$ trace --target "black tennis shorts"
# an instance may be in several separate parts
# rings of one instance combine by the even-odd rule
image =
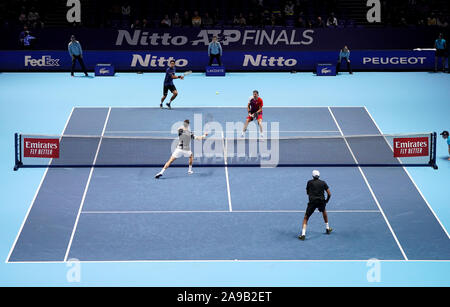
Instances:
[[[444,49],[436,49],[435,56],[438,57],[448,57],[447,51]]]
[[[310,201],[308,204],[305,214],[308,218],[313,214],[316,209],[318,209],[320,213],[324,211],[326,207],[326,203],[325,200],[313,200],[315,201]]]
[[[174,85],[164,85],[163,90],[163,95],[166,96],[169,90],[173,93],[174,90],[175,92],[176,88]]]

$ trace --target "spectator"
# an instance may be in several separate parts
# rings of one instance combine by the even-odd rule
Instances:
[[[408,24],[405,17],[401,17],[400,21],[399,22],[399,26],[406,27],[404,26],[408,26]]]
[[[220,8],[216,8],[214,11],[213,16],[212,15],[213,20],[217,23],[217,21],[222,20],[223,20],[223,17],[219,9]]]
[[[171,27],[171,20],[167,14],[165,14],[163,19],[162,19],[160,23],[161,27],[165,27],[166,28]]]
[[[436,48],[435,55],[435,67],[434,71],[437,72],[437,68],[439,59],[440,58],[442,62],[442,69],[444,73],[445,71],[445,65],[447,57],[447,45],[446,41],[443,37],[442,33],[440,33],[438,37],[435,41],[434,47]]]
[[[35,38],[37,37],[32,36],[29,31],[27,26],[25,25],[22,32],[20,33],[19,38],[19,42],[21,46],[25,49],[31,49],[31,48],[33,44],[33,40],[37,39]]]
[[[184,11],[183,17],[182,20],[182,25],[184,26],[188,26],[192,25],[192,21],[191,19],[188,11]]]
[[[295,5],[291,2],[293,1],[288,1],[285,6],[284,9],[284,14],[287,16],[292,16],[294,15]]]
[[[241,12],[238,19],[238,24],[241,26],[246,26],[246,20],[243,14]]]
[[[136,19],[138,20],[134,20],[136,21],[131,25],[131,29],[136,29],[134,30],[141,29],[141,25],[140,20]]]
[[[77,59],[83,70],[86,77],[88,76],[88,75],[83,59],[83,54],[82,50],[81,45],[76,39],[74,35],[73,36],[72,34],[70,43],[68,45],[68,50],[72,60],[71,76],[73,77],[74,75],[74,70],[76,62]]]
[[[194,13],[192,19],[192,26],[197,27],[201,26],[202,24],[202,18],[199,16],[198,11],[194,11]]]
[[[35,38],[37,37],[32,36],[29,31],[26,31],[25,36],[23,39],[23,45],[24,49],[31,49],[32,47],[33,40],[37,39]]]
[[[28,31],[28,27],[25,25],[23,27],[23,31],[20,33],[19,38],[19,42],[22,47],[23,45],[25,36],[26,36]]]
[[[348,70],[351,75],[352,73],[349,56],[350,58],[350,51],[348,47],[347,46],[343,46],[345,47],[341,49],[339,54],[339,58],[336,69],[336,73],[339,73],[340,67],[342,60],[344,60],[346,61]]]
[[[325,24],[320,16],[318,16],[316,20],[316,22],[315,27],[318,28],[324,28],[325,26]]]
[[[440,134],[442,136],[444,140],[446,140],[448,147],[448,151],[449,155],[448,159],[450,162],[450,143],[449,132],[445,130]]]
[[[235,14],[233,17],[232,24],[236,26],[240,25],[239,24],[239,19]]]
[[[251,26],[256,26],[258,23],[253,13],[251,11],[248,16],[248,20],[247,24]]]
[[[122,20],[129,21],[130,21],[131,15],[131,7],[128,3],[124,3],[121,7],[121,10]]]
[[[436,26],[437,24],[437,20],[434,13],[432,12],[430,16],[430,17],[427,18],[427,25],[430,26]]]
[[[27,18],[30,23],[36,23],[40,18],[39,14],[34,7],[32,7],[28,14]]]
[[[335,16],[333,12],[332,12],[328,18],[326,24],[327,27],[336,27],[338,26],[338,22],[336,17]]]
[[[143,19],[142,21],[142,25],[141,27],[142,29],[146,29],[150,28],[150,26],[147,19]]]
[[[210,17],[209,13],[206,12],[204,17],[203,20],[203,25],[207,27],[213,26],[214,25],[214,21],[213,18]]]
[[[305,28],[306,26],[306,25],[305,21],[302,16],[299,16],[297,20],[296,21],[295,26],[301,28]]]
[[[273,17],[273,25],[284,25],[284,20],[282,15],[280,11],[278,10],[274,10],[272,11]]]
[[[22,24],[26,24],[27,22],[27,14],[26,16],[25,8],[23,7],[21,12],[18,18],[19,23]]]
[[[172,26],[177,27],[182,25],[182,21],[178,13],[175,13],[174,17],[172,19]]]
[[[275,14],[272,13],[270,19],[270,23],[273,27],[274,26],[277,24],[277,19],[275,15]]]
[[[121,6],[119,4],[115,3],[114,3],[111,8],[110,11],[111,17],[114,19],[120,19],[121,13]]]
[[[221,66],[222,47],[221,46],[220,42],[218,42],[217,37],[218,36],[214,36],[211,43],[210,43],[208,47],[209,65],[210,67],[212,64],[214,59],[216,59],[218,63],[219,66]]]
[[[269,11],[268,10],[264,10],[261,14],[261,19],[262,25],[270,25],[271,23],[271,16]]]
[[[442,15],[443,14],[439,15],[436,21],[436,25],[439,27],[443,27],[444,28],[448,26],[448,24],[444,16]]]

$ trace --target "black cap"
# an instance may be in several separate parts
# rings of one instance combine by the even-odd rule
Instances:
[[[449,132],[445,130],[439,135],[448,136],[449,136]]]

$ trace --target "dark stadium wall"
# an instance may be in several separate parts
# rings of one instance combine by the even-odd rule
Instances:
[[[176,51],[180,49],[192,51],[206,51],[207,45],[213,35],[217,35],[224,48],[224,52],[232,50],[299,50],[303,51],[332,50],[337,50],[348,44],[351,50],[375,50],[398,49],[411,50],[415,48],[433,48],[434,41],[442,29],[434,27],[414,28],[368,28],[312,29],[277,27],[266,27],[264,28],[225,28],[209,29],[187,28],[131,30],[111,29],[63,28],[48,28],[32,30],[32,35],[37,38],[33,42],[32,49],[39,50],[66,50],[71,35],[75,34],[85,50],[149,50],[156,51],[163,50]],[[22,48],[19,43],[20,30],[4,31],[0,46],[0,50],[13,50]],[[447,38],[449,33],[444,33]]]

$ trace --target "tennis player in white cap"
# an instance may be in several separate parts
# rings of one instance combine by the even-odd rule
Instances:
[[[310,217],[317,208],[321,212],[322,212],[325,224],[327,234],[330,234],[332,230],[329,226],[328,222],[328,218],[326,210],[326,205],[331,197],[331,193],[327,184],[325,181],[319,179],[321,173],[317,170],[313,170],[312,175],[313,179],[307,182],[306,191],[309,197],[309,201],[304,218],[302,226],[302,232],[298,239],[305,240],[306,234],[307,223]],[[328,193],[327,194],[327,198],[324,197],[324,192]]]

